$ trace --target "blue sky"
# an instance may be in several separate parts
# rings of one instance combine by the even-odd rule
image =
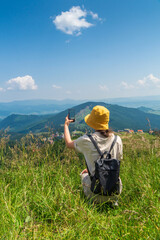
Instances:
[[[96,99],[135,96],[160,95],[160,0],[76,0],[20,0],[0,0],[0,102],[7,101],[30,99]]]

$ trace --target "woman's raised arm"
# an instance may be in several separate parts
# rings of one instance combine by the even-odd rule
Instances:
[[[69,125],[72,121],[73,123],[73,120],[69,120],[68,117],[68,115],[65,119],[64,130],[64,139],[67,147],[72,149],[76,148],[74,146],[74,140],[73,142],[70,135],[69,126]]]

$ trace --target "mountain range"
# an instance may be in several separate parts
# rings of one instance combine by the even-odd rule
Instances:
[[[140,109],[124,107],[118,105],[112,104],[107,104],[103,102],[86,102],[81,104],[74,106],[75,114],[76,112],[76,119],[75,123],[70,124],[71,130],[75,129],[79,130],[83,130],[87,128],[87,126],[84,121],[84,117],[91,112],[92,108],[96,105],[100,105],[104,106],[110,110],[110,118],[109,127],[116,131],[126,129],[124,128],[129,128],[135,130],[142,129],[147,132],[150,128],[148,122],[149,119],[152,129],[160,129],[160,115],[153,114],[139,110]],[[25,134],[30,132],[37,133],[49,131],[51,129],[57,131],[63,131],[63,125],[66,117],[68,113],[68,109],[55,114],[39,115],[27,115],[13,114],[7,117],[0,122],[0,129],[6,130],[11,133],[21,133]]]
[[[36,115],[49,114],[58,113],[65,110],[66,109],[89,101],[87,100],[74,100],[70,99],[60,100],[46,100],[40,99],[38,100],[25,100],[21,101],[5,102],[0,103],[0,119],[2,119],[12,114],[32,114]],[[143,107],[148,108],[147,112],[158,114],[160,114],[160,96],[149,96],[148,97],[144,97],[116,98],[110,98],[106,99],[98,100],[99,102],[103,102],[109,104],[115,104],[126,107],[131,107],[136,108]],[[92,100],[93,102],[97,102],[98,101],[96,100]],[[146,113],[146,108],[145,111]]]
[[[2,119],[12,114],[32,114],[36,115],[49,114],[60,112],[75,105],[76,103],[78,104],[82,102],[77,102],[65,100],[64,101],[50,100],[26,100],[24,101],[17,101],[0,103],[0,119]]]

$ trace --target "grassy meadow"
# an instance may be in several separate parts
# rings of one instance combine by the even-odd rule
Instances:
[[[113,209],[109,204],[97,205],[93,204],[84,197],[79,174],[85,167],[85,162],[83,156],[73,151],[66,148],[63,140],[57,141],[52,145],[48,143],[40,143],[40,140],[31,135],[28,135],[15,145],[9,146],[6,138],[2,138],[0,144],[0,240],[33,239],[43,240],[52,239],[81,239],[85,240],[96,239],[119,239],[127,240],[152,239],[156,240],[160,239],[160,137],[147,134],[122,134],[121,137],[123,141],[124,149],[124,158],[121,164],[121,170],[120,174],[123,184],[123,190],[119,200],[119,207]]]

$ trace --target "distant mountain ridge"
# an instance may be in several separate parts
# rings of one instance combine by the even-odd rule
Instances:
[[[103,102],[109,104],[115,104],[126,107],[130,107],[137,108],[142,107],[151,108],[150,112],[152,113],[159,114],[160,112],[160,95],[158,96],[139,97],[119,98],[108,98],[100,100],[75,100],[71,99],[57,100],[47,100],[43,99],[31,100],[16,101],[10,102],[4,102],[0,103],[0,119],[2,119],[12,114],[38,114],[36,115],[48,114],[57,113],[63,111],[68,108],[87,102]]]
[[[5,103],[0,103],[0,118],[4,118],[12,114],[36,114],[38,115],[55,113],[60,112],[75,105],[75,103],[70,101],[65,101],[47,100],[29,100],[25,101],[17,101]],[[79,103],[80,102],[76,103],[79,104]]]
[[[116,105],[108,104],[101,102],[88,102],[78,105],[74,106],[76,114],[76,119],[75,123],[69,125],[72,131],[74,129],[81,130],[88,127],[84,122],[84,118],[87,114],[91,112],[92,108],[96,105],[100,105],[104,106],[110,110],[110,119],[109,126],[115,131],[123,129],[128,128],[135,130],[141,129],[145,130],[149,130],[148,122],[147,119],[149,119],[151,124],[152,129],[160,129],[160,115],[157,115],[144,112],[134,108],[129,108]],[[63,125],[66,117],[68,113],[67,109],[57,114],[43,115],[25,115],[13,114],[6,118],[0,121],[0,129],[6,129],[10,132],[21,133],[26,133],[30,132],[36,133],[48,131],[51,128],[56,131],[63,131]]]

